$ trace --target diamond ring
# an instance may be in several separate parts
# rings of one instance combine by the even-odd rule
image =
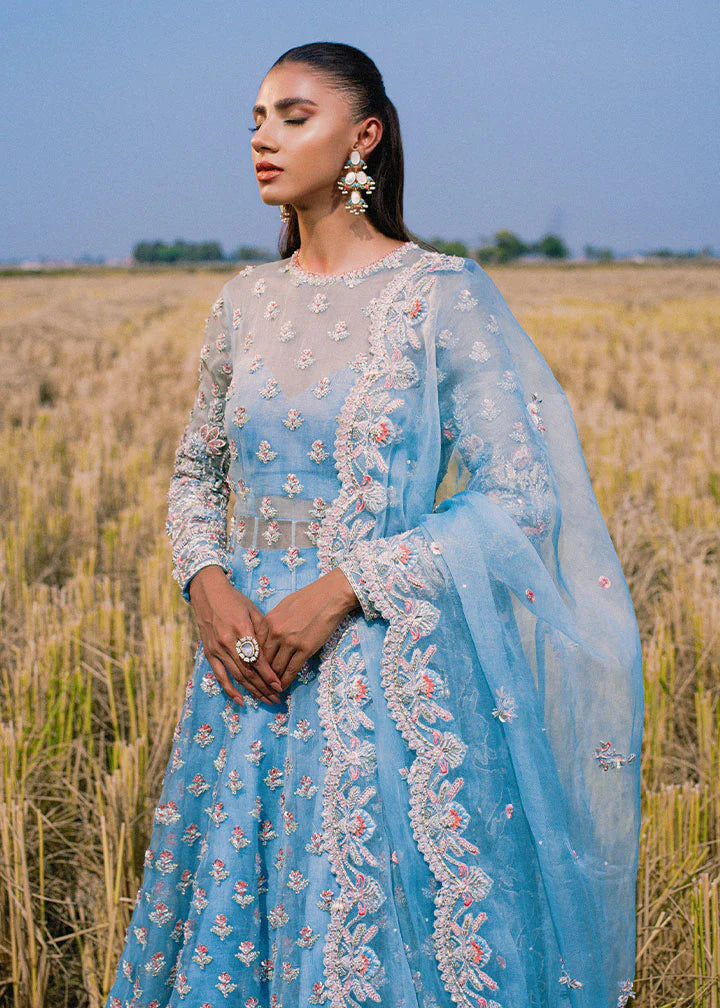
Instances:
[[[236,641],[235,648],[239,656],[244,662],[249,663],[254,662],[257,658],[259,654],[259,648],[257,640],[252,636],[243,636]]]

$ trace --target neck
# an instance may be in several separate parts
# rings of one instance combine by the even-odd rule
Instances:
[[[300,243],[299,259],[302,267],[312,272],[325,273],[339,273],[362,267],[398,245],[398,241],[383,234],[361,214],[355,216],[345,209],[344,199],[331,208],[311,209],[297,209]]]

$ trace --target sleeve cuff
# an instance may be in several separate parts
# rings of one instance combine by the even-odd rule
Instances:
[[[379,609],[375,605],[370,595],[369,586],[363,574],[361,564],[355,552],[346,556],[337,566],[341,569],[350,583],[357,598],[366,620],[370,621],[381,616]]]
[[[205,567],[214,565],[222,567],[229,579],[232,573],[232,568],[228,563],[217,557],[212,557],[198,563],[188,571],[184,571],[182,580],[180,580],[181,588],[181,592],[185,600],[190,604],[191,600],[189,590],[189,586],[192,579],[199,571]]]

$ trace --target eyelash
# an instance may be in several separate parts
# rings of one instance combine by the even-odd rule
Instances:
[[[288,123],[298,124],[302,124],[308,120],[304,119],[292,119],[288,120],[284,121]],[[250,132],[254,132],[258,130],[259,126],[251,127],[248,128]]]

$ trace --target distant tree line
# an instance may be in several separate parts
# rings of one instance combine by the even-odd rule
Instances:
[[[535,256],[550,260],[561,260],[569,257],[568,247],[558,235],[547,233],[535,242],[525,242],[514,232],[504,229],[496,232],[492,239],[481,239],[484,243],[474,250],[461,241],[449,241],[438,237],[431,239],[431,244],[443,253],[474,259],[482,264],[509,263],[524,257]],[[242,245],[229,255],[224,255],[221,243],[213,241],[189,242],[177,238],[172,244],[162,241],[142,241],[134,246],[132,254],[136,263],[161,263],[168,264],[252,261],[266,261],[273,257],[268,250],[252,246]],[[677,258],[714,257],[714,250],[707,246],[698,252],[693,250],[680,252],[665,248],[644,253],[646,257]],[[612,249],[588,244],[583,248],[585,259],[611,262],[615,257]]]
[[[474,250],[461,242],[448,242],[436,237],[431,244],[446,254],[460,255],[465,258],[473,258],[482,263],[507,263],[528,255],[537,255],[552,259],[563,259],[568,257],[569,251],[562,239],[558,236],[550,233],[546,234],[536,242],[525,242],[515,233],[505,228],[496,232],[492,240],[484,239],[484,244]]]
[[[251,246],[241,246],[233,253],[226,256],[220,243],[215,241],[195,242],[187,242],[182,239],[177,239],[172,243],[161,241],[143,241],[136,244],[131,252],[136,263],[161,263],[170,264],[175,263],[226,262],[252,260],[264,260],[268,258],[267,251]]]

